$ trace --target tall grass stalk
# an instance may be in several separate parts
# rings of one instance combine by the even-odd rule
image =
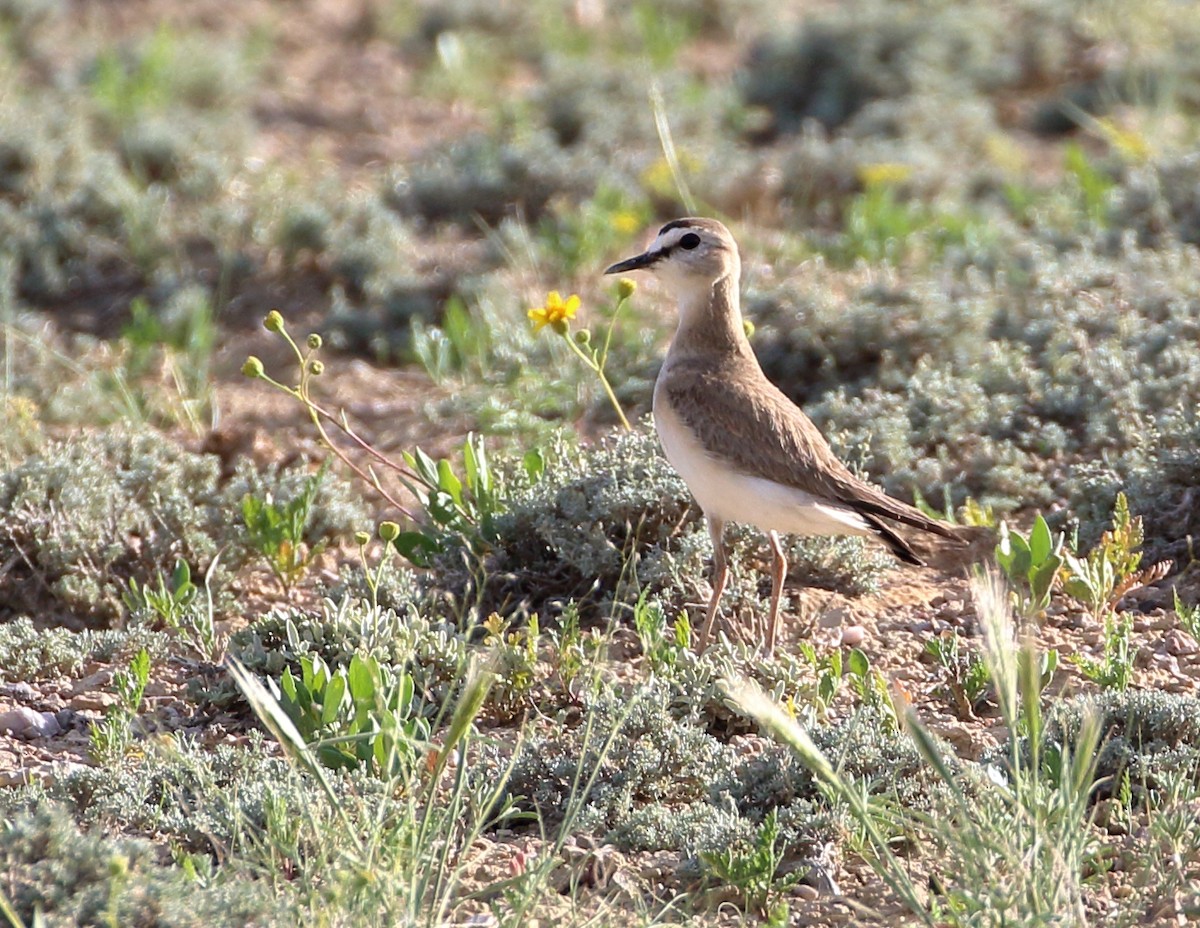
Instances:
[[[885,839],[860,789],[841,776],[800,725],[749,681],[729,681],[726,688],[735,705],[792,748],[829,795],[845,804],[868,840],[871,865],[902,902],[927,926],[1086,925],[1083,897],[1085,875],[1099,868],[1090,810],[1101,731],[1097,716],[1086,719],[1074,744],[1043,744],[1039,659],[1032,632],[1018,634],[1002,579],[990,573],[977,575],[972,584],[983,633],[984,657],[994,682],[1002,719],[1011,735],[1007,757],[978,772],[952,761],[911,709],[906,716],[906,732],[943,787],[944,798],[933,813],[902,812],[902,822],[914,848],[930,848],[928,866],[936,876],[942,895],[928,898],[917,890],[907,869],[918,861],[901,862]]]

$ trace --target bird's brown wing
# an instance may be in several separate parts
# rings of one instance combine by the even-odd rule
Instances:
[[[764,377],[757,365],[725,370],[699,364],[674,364],[656,390],[656,402],[666,401],[709,453],[727,460],[741,472],[798,489],[820,499],[840,503],[860,513],[895,550],[897,539],[878,519],[886,518],[948,538],[958,539],[953,527],[933,519],[856,478],[835,456],[821,433],[802,411]]]

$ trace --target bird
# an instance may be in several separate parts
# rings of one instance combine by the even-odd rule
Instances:
[[[932,518],[856,477],[836,456],[814,423],[765,375],[749,343],[740,308],[741,261],[737,244],[725,225],[711,218],[685,217],[664,224],[646,251],[606,268],[607,275],[647,270],[675,295],[679,321],[653,389],[653,420],[665,457],[683,479],[705,516],[713,547],[712,595],[695,647],[702,653],[707,647],[728,577],[728,559],[724,538],[727,523],[749,524],[767,533],[773,555],[772,586],[764,653],[772,656],[777,641],[780,599],[788,564],[779,535],[857,535],[877,538],[901,561],[918,566],[924,562],[890,523],[899,523],[942,537],[958,540],[954,527]]]

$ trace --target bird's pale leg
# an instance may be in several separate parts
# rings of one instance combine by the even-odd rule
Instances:
[[[724,521],[708,516],[707,521],[714,552],[713,564],[714,568],[712,583],[713,589],[705,621],[697,640],[697,651],[702,653],[707,647],[718,610],[720,599],[727,583],[728,571],[727,559],[723,541]]]
[[[768,622],[765,656],[769,657],[773,654],[778,630],[778,615],[783,583],[787,569],[787,560],[781,545],[780,538],[774,530],[768,533],[773,554],[772,589]]]

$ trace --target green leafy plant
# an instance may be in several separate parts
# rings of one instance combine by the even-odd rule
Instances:
[[[465,547],[480,553],[495,537],[495,518],[505,511],[502,484],[489,462],[481,436],[469,434],[461,449],[461,472],[447,459],[433,460],[419,447],[402,455],[416,477],[416,482],[406,481],[410,490],[421,498],[428,520],[424,525],[398,533],[393,542],[397,550],[412,563],[421,567],[431,566],[435,556],[450,549]],[[527,456],[525,462],[526,473],[531,479],[540,474],[536,460]]]
[[[1173,607],[1180,624],[1195,641],[1200,642],[1200,605],[1190,605],[1183,603],[1179,596],[1177,589],[1173,589]]]
[[[1074,142],[1064,147],[1064,166],[1067,172],[1074,180],[1078,188],[1083,208],[1089,220],[1101,228],[1107,224],[1110,193],[1114,186],[1113,180],[1093,164],[1082,147]]]
[[[117,386],[151,412],[156,408],[150,394],[144,395],[125,382],[144,376],[158,365],[173,385],[177,399],[168,411],[172,419],[185,423],[193,432],[200,434],[211,424],[208,420],[211,404],[211,362],[218,335],[215,315],[209,294],[202,287],[186,287],[171,298],[164,306],[153,309],[145,298],[137,297],[130,304],[130,319],[122,331],[122,341],[127,349],[124,368],[112,371]]]
[[[947,484],[943,488],[943,508],[939,510],[929,503],[918,488],[913,487],[914,505],[923,512],[933,518],[937,518],[952,524],[960,524],[969,526],[993,528],[999,524],[993,505],[981,503],[973,497],[968,497],[962,505],[956,509],[953,504],[951,487]]]
[[[273,694],[306,743],[313,744],[317,758],[327,767],[335,769],[365,766],[380,777],[394,776],[416,763],[428,748],[430,729],[414,699],[414,683],[411,674],[395,672],[371,656],[353,655],[348,666],[331,670],[319,656],[302,656],[299,680],[286,667],[277,685],[268,681]]]
[[[1044,518],[1039,513],[1027,537],[1012,529],[1003,520],[1000,525],[1000,539],[995,550],[995,557],[1011,588],[1014,604],[1021,617],[1031,617],[1041,614],[1049,604],[1054,582],[1063,563],[1062,549],[1064,540],[1061,535],[1055,540]]]
[[[530,696],[538,677],[538,655],[541,632],[537,614],[531,615],[523,627],[509,631],[509,624],[493,612],[483,624],[487,632],[486,645],[494,650],[492,667],[495,677],[491,693],[492,704],[501,716],[511,718],[530,705]]]
[[[990,681],[987,665],[979,654],[961,647],[961,639],[956,629],[925,642],[925,651],[935,658],[942,671],[943,681],[955,711],[960,719],[973,719],[975,709],[986,695]]]
[[[690,622],[685,612],[681,611],[673,624],[669,622],[666,611],[660,600],[651,598],[648,591],[643,590],[633,608],[634,627],[640,641],[643,655],[651,672],[664,673],[676,666],[682,653],[689,648],[692,636]]]
[[[786,904],[781,897],[799,881],[801,874],[795,873],[780,878],[778,871],[785,858],[784,850],[779,845],[779,827],[776,810],[772,809],[764,818],[752,846],[731,847],[721,851],[701,852],[700,857],[708,877],[735,888],[740,894],[744,907],[779,924],[787,924]]]
[[[198,588],[192,583],[190,567],[185,560],[179,558],[176,562],[169,586],[161,571],[157,575],[157,581],[154,587],[149,583],[139,584],[135,578],[130,578],[127,591],[122,598],[128,608],[133,612],[147,612],[173,628],[178,628],[185,614],[197,598]]]
[[[1071,552],[1065,553],[1064,591],[1085,606],[1097,620],[1112,612],[1122,597],[1132,591],[1161,579],[1170,569],[1171,561],[1160,562],[1148,568],[1140,569],[1142,558],[1141,546],[1144,540],[1144,531],[1141,517],[1131,517],[1126,497],[1123,492],[1117,495],[1111,528],[1103,533],[1098,544],[1083,558]]]
[[[801,659],[810,666],[816,677],[816,685],[811,702],[813,721],[826,718],[841,686],[843,674],[843,658],[841,650],[833,650],[823,656],[818,655],[814,646],[809,641],[800,641],[797,646]]]
[[[108,709],[103,720],[92,725],[90,733],[90,754],[100,764],[114,763],[123,759],[128,752],[134,736],[133,723],[140,705],[149,679],[150,661],[148,652],[143,648],[131,660],[126,669],[118,670],[113,674],[113,687],[119,700]]]
[[[123,595],[123,601],[134,615],[147,615],[157,619],[173,630],[181,634],[203,659],[215,659],[220,649],[214,621],[213,601],[209,583],[219,559],[219,553],[214,559],[205,577],[205,601],[201,603],[198,596],[199,589],[192,581],[190,567],[185,559],[177,560],[169,585],[160,570],[154,586],[147,583],[139,585],[135,578],[130,578],[127,591]]]
[[[485,368],[492,345],[491,329],[485,324],[474,318],[461,297],[456,294],[447,300],[443,309],[440,326],[429,324],[415,316],[412,321],[412,351],[432,379],[439,383],[445,382],[452,373],[461,372],[470,365],[474,368]]]
[[[1086,678],[1106,689],[1124,691],[1132,680],[1133,672],[1133,655],[1131,651],[1132,617],[1110,613],[1105,616],[1103,650],[1100,659],[1077,654],[1069,658]]]
[[[312,515],[312,506],[327,469],[323,467],[306,481],[302,493],[285,504],[277,504],[269,494],[261,498],[248,493],[242,500],[242,515],[250,546],[263,556],[272,572],[286,593],[301,578],[324,549],[324,543],[320,542],[310,547],[305,541],[305,533]]]
[[[888,728],[893,732],[899,729],[900,718],[888,683],[879,670],[872,668],[868,656],[857,647],[850,651],[845,663],[849,687],[863,706],[875,710]]]

